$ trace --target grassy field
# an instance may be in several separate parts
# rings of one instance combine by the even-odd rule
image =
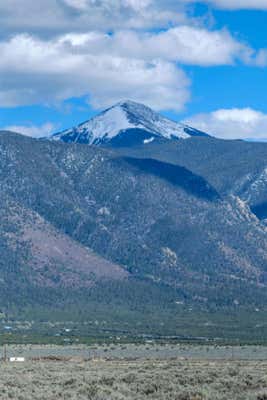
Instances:
[[[78,400],[141,400],[145,399],[162,400],[267,400],[267,362],[259,361],[214,361],[156,360],[144,361],[140,360],[130,361],[83,361],[78,359],[64,362],[60,361],[43,361],[19,363],[0,363],[0,399],[29,400],[33,399],[52,400],[61,399]]]

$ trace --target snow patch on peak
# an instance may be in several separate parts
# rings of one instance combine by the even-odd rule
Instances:
[[[106,139],[110,139],[116,136],[119,132],[134,127],[129,121],[125,113],[122,108],[117,106],[118,107],[113,107],[104,112],[98,116],[92,119],[86,123],[80,126],[82,129],[86,129],[93,134],[91,140],[93,144],[97,139],[105,137]]]
[[[141,124],[142,128],[157,135],[170,139],[174,137],[179,138],[188,138],[191,136],[185,132],[186,125],[172,121],[162,116],[158,113],[154,111],[150,108],[142,104],[137,103],[133,101],[128,100],[119,103],[113,107],[120,106],[127,114],[128,118],[134,125],[137,120]]]
[[[142,142],[145,144],[147,144],[153,142],[155,138],[154,137],[150,137],[152,138],[146,139]]]

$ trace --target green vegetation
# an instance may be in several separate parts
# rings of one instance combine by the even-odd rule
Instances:
[[[162,308],[160,304],[144,308],[142,304],[138,307],[132,308],[128,305],[90,301],[87,305],[82,302],[70,304],[67,308],[57,308],[36,306],[32,308],[28,307],[19,311],[15,307],[12,311],[11,317],[0,320],[0,343],[55,343],[64,344],[66,340],[71,343],[87,343],[108,341],[115,342],[118,335],[123,342],[143,342],[147,339],[165,342],[182,343],[204,343],[208,342],[221,344],[225,343],[232,344],[267,344],[267,316],[266,309],[259,310],[236,307],[236,309],[201,310],[190,305],[178,305],[168,308]]]

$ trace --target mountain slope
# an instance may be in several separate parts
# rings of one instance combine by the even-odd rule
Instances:
[[[57,287],[65,287],[70,280],[76,289],[80,287],[85,275],[95,274],[94,284],[100,285],[103,274],[109,281],[110,273],[119,283],[125,279],[131,283],[131,290],[123,296],[129,296],[144,282],[148,293],[151,288],[157,288],[169,298],[169,307],[177,297],[192,304],[196,302],[206,307],[213,305],[227,307],[237,301],[241,304],[266,304],[266,268],[267,240],[265,228],[238,197],[231,195],[221,195],[206,179],[184,167],[149,158],[126,157],[114,150],[30,139],[16,134],[0,134],[0,177],[2,198],[1,221],[2,239],[12,234],[12,240],[16,245],[16,267],[23,271],[12,277],[19,284],[21,275],[27,276],[29,264],[31,269],[35,259],[45,272],[47,266],[50,282],[45,274],[38,275],[38,279],[27,284],[35,286],[50,285],[53,280]],[[52,250],[42,266],[40,262],[45,242],[51,247],[52,241],[60,251],[68,246],[74,254],[57,258],[58,251]],[[9,221],[19,219],[23,209],[29,210],[44,222],[36,224],[29,215],[22,220],[24,234]],[[20,246],[21,239],[33,241],[31,248],[35,253],[25,253],[25,245]],[[11,219],[8,198],[19,207]],[[110,262],[94,258],[92,265],[89,257],[92,251]],[[159,297],[151,296],[150,301],[156,305]],[[7,249],[7,240],[2,240],[2,247]],[[134,299],[142,306],[141,295],[140,300]],[[101,289],[102,296],[111,291],[106,292]],[[121,295],[117,293],[111,302]]]
[[[266,173],[267,165],[267,143],[254,143],[237,140],[221,140],[213,138],[198,138],[196,137],[186,140],[171,142],[150,143],[149,145],[131,146],[116,150],[120,154],[133,157],[151,158],[185,167],[197,174],[205,178],[217,191],[222,196],[232,195],[237,196],[247,204],[259,219],[263,220],[267,218],[266,206],[267,202],[267,177]]]
[[[103,279],[114,280],[122,280],[127,278],[127,273],[123,268],[111,263],[95,254],[89,249],[81,245],[70,237],[59,231],[37,213],[22,206],[2,194],[0,198],[1,234],[0,242],[1,250],[1,262],[0,260],[1,280],[2,284],[9,286],[11,281],[13,285],[25,284],[40,287],[88,288],[94,286],[98,281]],[[14,265],[10,269],[10,263]]]
[[[168,140],[173,139],[185,139],[194,136],[209,136],[204,133],[183,124],[176,123],[164,117],[145,106],[131,101],[125,101],[117,104],[88,121],[83,123],[78,126],[56,134],[52,135],[51,140],[58,140],[69,143],[76,143],[100,145],[106,144],[110,144],[114,146],[123,146],[131,144],[149,143],[160,138]]]

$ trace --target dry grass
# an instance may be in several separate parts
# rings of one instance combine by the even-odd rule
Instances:
[[[267,362],[251,362],[209,361],[116,361],[86,361],[78,361],[60,362],[52,361],[28,362],[20,364],[0,363],[0,399],[30,400],[35,399],[52,400],[61,399],[113,400],[141,400],[145,399],[160,400],[267,400]]]

